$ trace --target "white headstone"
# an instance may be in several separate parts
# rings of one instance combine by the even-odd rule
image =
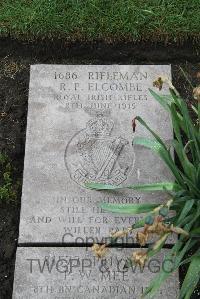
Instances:
[[[172,137],[172,130],[169,116],[150,94],[148,89],[152,87],[152,81],[162,74],[171,77],[171,67],[167,65],[148,65],[144,66],[128,65],[35,65],[31,67],[26,144],[19,243],[36,242],[52,242],[56,243],[65,242],[101,242],[103,238],[108,236],[111,231],[130,226],[139,219],[139,215],[124,215],[107,213],[99,208],[99,203],[143,203],[148,202],[163,203],[165,198],[158,193],[144,193],[126,189],[114,192],[99,192],[85,188],[85,182],[97,182],[118,185],[124,185],[165,181],[171,180],[168,170],[160,159],[148,149],[132,145],[132,141],[135,136],[150,136],[146,129],[138,123],[134,134],[130,123],[135,116],[141,116],[164,140],[169,141]],[[163,93],[168,93],[164,88]]]

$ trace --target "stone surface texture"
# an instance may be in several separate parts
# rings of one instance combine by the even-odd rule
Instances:
[[[109,235],[111,231],[126,228],[138,220],[140,216],[113,214],[103,211],[99,207],[99,203],[131,203],[162,202],[165,198],[158,193],[144,193],[126,189],[113,192],[99,192],[85,188],[85,182],[95,182],[125,186],[131,184],[157,182],[171,180],[169,172],[159,158],[146,148],[138,146],[132,146],[132,140],[137,136],[150,136],[146,129],[137,123],[135,134],[130,123],[135,116],[141,116],[162,138],[168,142],[172,139],[172,130],[169,117],[163,109],[152,97],[148,89],[152,88],[152,83],[159,75],[164,74],[171,77],[171,67],[167,65],[148,65],[144,66],[126,65],[31,65],[26,145],[20,227],[19,243],[53,242],[58,243],[79,242],[83,243],[102,242],[103,238]],[[160,93],[167,94],[165,87]]]
[[[158,274],[159,269],[162,268],[169,272],[173,265],[173,261],[164,262],[164,258],[169,250],[163,250],[159,255],[149,260],[143,270],[138,267],[133,266],[129,269],[123,270],[126,259],[137,249],[111,249],[109,253],[102,259],[97,259],[92,253],[90,248],[49,248],[41,247],[39,248],[18,248],[17,254],[14,286],[13,293],[13,299],[81,299],[86,298],[97,299],[108,299],[112,298],[119,299],[139,299],[153,277]],[[178,274],[174,273],[166,282],[159,291],[153,298],[158,299],[176,299],[179,287]]]

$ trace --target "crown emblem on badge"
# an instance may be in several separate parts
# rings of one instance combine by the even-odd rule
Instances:
[[[113,121],[101,116],[99,116],[87,122],[86,127],[87,133],[91,136],[93,136],[97,138],[109,136],[110,135],[114,125],[114,123]]]

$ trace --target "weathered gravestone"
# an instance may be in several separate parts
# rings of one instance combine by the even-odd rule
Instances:
[[[125,185],[143,183],[166,181],[170,179],[169,172],[159,158],[149,150],[138,146],[131,147],[132,141],[135,136],[149,136],[148,131],[138,124],[134,135],[131,125],[131,120],[138,115],[144,118],[147,123],[168,142],[172,137],[172,131],[169,116],[153,98],[147,88],[152,88],[152,81],[162,74],[171,76],[171,66],[154,66],[112,65],[108,66],[100,65],[69,65],[65,66],[57,65],[35,65],[31,67],[26,146],[19,243],[40,242],[77,242],[92,243],[93,241],[100,242],[114,230],[129,226],[139,219],[136,215],[114,215],[101,210],[97,204],[102,202],[113,203],[130,203],[161,202],[162,197],[157,193],[144,193],[128,190],[122,190],[110,193],[105,191],[99,192],[86,189],[84,185],[87,182],[97,182],[118,185]],[[166,93],[166,89],[161,92]]]
[[[36,65],[31,67],[26,144],[19,243],[29,245],[33,243],[35,247],[19,247],[17,251],[13,299],[78,299],[87,297],[92,299],[125,298],[139,299],[149,282],[161,268],[170,271],[174,261],[164,261],[163,256],[168,252],[168,248],[147,263],[143,271],[133,267],[127,271],[123,270],[124,262],[134,249],[112,249],[105,259],[99,261],[87,248],[69,247],[71,243],[86,243],[100,242],[114,230],[126,228],[138,220],[138,215],[114,215],[101,210],[97,203],[131,203],[160,202],[165,199],[158,193],[147,194],[128,190],[122,190],[114,192],[99,192],[85,188],[85,182],[97,182],[118,185],[124,185],[165,181],[171,179],[168,171],[160,159],[147,149],[131,145],[134,136],[149,136],[148,132],[137,123],[137,131],[133,134],[131,123],[132,118],[139,115],[168,142],[173,137],[169,117],[150,95],[148,88],[152,88],[152,81],[161,74],[171,76],[170,66],[125,66],[121,65],[103,66],[82,66]],[[179,274],[175,273],[160,290],[156,298],[175,299],[177,295]],[[51,247],[42,247],[49,243],[64,243],[67,248]],[[125,242],[136,242],[130,236]],[[174,242],[173,238],[167,242]]]
[[[171,271],[174,265],[172,260],[164,258],[168,250],[164,250],[155,258],[150,259],[143,270],[141,270],[133,265],[131,268],[124,270],[125,259],[132,254],[133,249],[112,249],[105,259],[99,260],[92,255],[92,253],[85,248],[44,248],[18,248],[16,263],[16,269],[13,295],[13,299],[81,299],[85,298],[98,299],[108,299],[112,298],[121,299],[139,299],[143,293],[145,288],[149,285],[150,281],[161,269],[167,273]],[[173,299],[177,298],[178,292],[178,276],[175,272],[166,282],[153,298],[158,299]]]

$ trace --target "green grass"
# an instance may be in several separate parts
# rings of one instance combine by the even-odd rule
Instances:
[[[199,40],[200,34],[200,0],[102,0],[4,0],[0,0],[0,36],[11,36],[23,39],[48,38],[63,38],[70,41],[77,40],[97,40],[101,39],[108,41],[119,40],[136,41],[142,40],[171,41],[182,41],[190,38],[193,40]]]

